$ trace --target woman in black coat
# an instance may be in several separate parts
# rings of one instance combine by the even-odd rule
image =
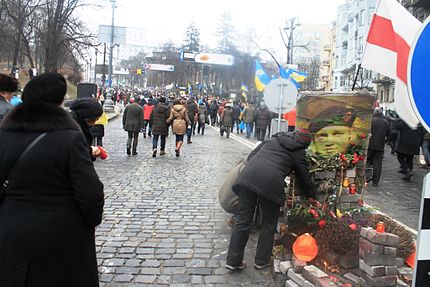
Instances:
[[[165,103],[165,98],[163,97],[159,99],[158,103],[151,113],[149,123],[152,128],[153,140],[153,152],[152,156],[156,158],[158,142],[159,138],[161,138],[160,149],[160,155],[165,155],[166,138],[168,134],[168,125],[166,121],[169,117],[170,113],[170,109]]]
[[[25,156],[10,178],[10,182],[0,206],[0,286],[5,287],[19,286],[44,287],[75,287],[79,286],[92,287],[99,286],[95,245],[95,227],[101,222],[104,202],[103,186],[98,177],[88,153],[88,145],[79,127],[67,112],[60,106],[66,92],[66,82],[60,74],[48,73],[33,78],[26,86],[23,93],[23,103],[10,112],[0,125],[0,183],[6,179],[12,167],[27,146],[42,133],[48,133]]]

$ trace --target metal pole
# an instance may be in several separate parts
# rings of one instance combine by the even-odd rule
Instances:
[[[115,8],[116,0],[111,0],[112,6],[112,14],[111,31],[110,48],[109,63],[108,82],[108,86],[111,87],[112,85],[112,78],[113,68],[112,64],[113,60],[114,39],[114,22]]]
[[[94,82],[96,85],[97,81],[97,74],[96,70],[97,62],[97,57],[98,51],[96,47],[95,52],[95,59],[94,74]]]
[[[278,123],[277,132],[279,133],[281,131],[281,127],[282,111],[283,92],[283,88],[284,84],[282,82],[280,85],[280,95],[279,99],[278,116]]]
[[[105,87],[106,73],[106,63],[105,65],[106,57],[106,43],[104,43],[104,47],[103,62],[103,67],[102,82],[102,86]]]

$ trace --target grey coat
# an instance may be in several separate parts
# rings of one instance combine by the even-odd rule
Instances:
[[[141,106],[137,103],[133,103],[126,106],[126,107],[123,114],[123,129],[129,132],[139,132],[143,126],[144,125],[143,120],[144,122],[143,115],[143,110]]]

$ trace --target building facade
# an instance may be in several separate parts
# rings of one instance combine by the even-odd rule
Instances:
[[[293,63],[298,64],[300,71],[306,71],[308,74],[308,78],[304,84],[304,88],[322,90],[326,90],[328,83],[327,84],[330,71],[329,65],[330,61],[331,32],[332,25],[322,24],[302,24],[297,27],[294,36],[294,46]]]

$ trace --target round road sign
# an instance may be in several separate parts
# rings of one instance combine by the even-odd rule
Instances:
[[[410,51],[408,66],[408,90],[409,98],[412,104],[415,113],[424,127],[430,132],[430,16],[422,26],[415,39]]]
[[[271,81],[265,88],[264,97],[264,101],[269,110],[273,112],[280,113],[285,113],[289,111],[296,106],[297,98],[298,91],[296,86],[289,80],[283,78],[279,78]]]

